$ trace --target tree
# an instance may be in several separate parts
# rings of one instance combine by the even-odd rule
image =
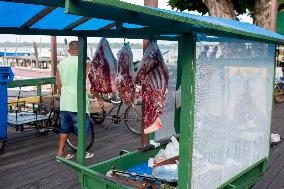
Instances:
[[[237,15],[244,14],[248,10],[253,19],[254,23],[259,26],[269,29],[270,25],[270,15],[271,9],[270,4],[268,0],[169,0],[169,4],[173,9],[176,8],[182,11],[186,10],[193,11],[197,11],[203,14],[203,15],[207,13],[211,16],[220,17],[220,18],[237,19]]]

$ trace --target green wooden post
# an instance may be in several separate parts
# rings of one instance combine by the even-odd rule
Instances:
[[[179,41],[181,49],[178,53],[180,54],[180,63],[182,68],[181,85],[181,100],[182,102],[180,120],[180,154],[179,158],[180,162],[179,167],[179,180],[178,182],[179,188],[186,189],[192,188],[191,187],[192,163],[193,141],[194,114],[195,83],[194,77],[195,69],[195,47],[196,45],[193,34],[184,34]]]
[[[38,85],[37,86],[37,96],[41,96],[41,84],[40,84]]]
[[[181,83],[182,67],[182,52],[181,54],[182,50],[182,41],[183,40],[179,39],[178,46],[178,55],[177,66],[177,70],[176,87],[176,92],[180,87]],[[175,130],[177,134],[180,133],[180,116],[181,108],[175,108],[175,113],[174,122]]]
[[[274,97],[275,99],[274,92],[275,79],[277,63],[276,50],[276,45],[272,47],[269,48],[273,48],[275,49],[271,49],[267,50],[270,52],[274,52],[275,53],[274,58],[273,72],[272,87],[272,100],[271,109],[270,120],[269,137],[269,145],[268,143],[269,147],[268,147],[270,150],[271,146],[272,141],[271,143],[272,124],[272,117],[274,106]],[[268,158],[267,156],[267,161],[265,161],[262,165],[262,173],[263,175],[266,170],[268,165]]]
[[[87,38],[85,37],[80,37],[79,35],[78,40],[79,49],[78,56],[78,66],[77,87],[77,92],[78,120],[78,135],[77,156],[77,162],[81,165],[85,165],[86,143],[86,90],[86,69],[87,47]],[[84,183],[83,174],[80,174],[80,183],[82,188],[84,188]]]

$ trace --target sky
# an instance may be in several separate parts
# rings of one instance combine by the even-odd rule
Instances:
[[[50,36],[44,36],[36,35],[38,36],[19,35],[0,35],[0,42],[11,41],[9,42],[14,42],[18,41],[23,42],[34,42],[32,41],[39,42],[50,42]],[[169,0],[159,0],[158,3],[159,8],[171,10],[171,7],[167,5]],[[65,38],[67,38],[67,41],[76,40],[76,37],[65,37],[60,36],[62,37],[57,37],[57,42],[62,43],[63,43]],[[139,5],[143,5],[144,1],[145,0],[120,0],[122,1],[131,3]],[[241,15],[240,18],[241,21],[246,22],[252,23],[252,19],[249,16],[245,15]],[[100,38],[88,38],[88,42],[98,42]],[[123,39],[109,39],[109,42],[123,42]],[[136,43],[141,43],[141,40],[128,40],[129,42]],[[192,14],[199,14],[196,12],[189,12]]]

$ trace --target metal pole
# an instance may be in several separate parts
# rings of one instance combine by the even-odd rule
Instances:
[[[57,47],[56,36],[51,36],[51,76],[56,76],[57,66]]]
[[[79,35],[78,40],[78,46],[79,50],[78,55],[78,65],[77,86],[77,103],[78,131],[78,136],[77,155],[77,160],[78,164],[83,165],[85,165],[86,143],[86,69],[87,47],[87,37],[80,37]],[[82,188],[84,188],[84,181],[83,174],[80,174],[79,178],[80,182]]]
[[[57,45],[56,36],[51,36],[51,74],[52,78],[54,76],[56,76],[57,68]],[[53,85],[53,90],[56,94],[57,92],[57,90],[56,85]]]
[[[182,52],[182,48],[184,44],[182,44],[183,40],[183,38],[180,38],[178,42],[178,53],[177,66],[177,70],[176,87],[176,91],[181,90],[180,88],[181,86],[182,67],[182,61],[183,56],[181,52]],[[181,109],[180,107],[178,108],[175,107],[174,122],[175,130],[177,134],[180,133],[180,119]]]
[[[278,9],[279,3],[278,5],[278,0],[271,0],[271,9],[270,24],[270,30],[274,31],[275,32],[276,32],[277,18]]]
[[[158,0],[144,0],[144,6],[147,6],[156,7],[157,9],[158,5]],[[143,40],[143,53],[144,53],[148,45],[149,41],[147,40]]]
[[[144,114],[143,115],[144,109],[144,102],[142,102],[142,111],[141,128],[141,145],[143,146],[149,144],[149,135],[145,134],[144,133],[144,118],[143,120]],[[158,7],[158,0],[144,0],[144,6]],[[147,40],[143,40],[143,55],[149,43],[149,41]],[[143,85],[142,87],[142,95],[144,91],[143,89]]]
[[[195,49],[196,45],[193,34],[184,34],[180,40],[179,39],[179,44],[181,51],[178,51],[180,60],[179,63],[182,69],[181,80],[181,100],[182,104],[180,116],[180,139],[179,152],[180,154],[178,174],[178,187],[185,189],[191,189],[192,164],[193,142],[194,115],[195,85],[194,74],[195,76]]]
[[[85,149],[86,144],[85,140],[86,136],[86,68],[87,48],[87,38],[85,37],[78,37],[78,44],[79,48],[78,59],[78,66],[77,87],[77,94],[78,124],[78,146],[77,157],[78,163],[84,166],[85,160],[86,147]]]

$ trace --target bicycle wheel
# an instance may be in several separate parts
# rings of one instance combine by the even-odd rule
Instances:
[[[281,86],[279,82],[278,84],[276,84],[274,91],[274,99],[276,103],[280,103],[284,102],[284,94],[282,88],[281,90]]]
[[[110,101],[114,104],[120,104],[121,103],[121,99],[119,95],[115,93],[116,94],[111,94]]]
[[[121,104],[119,105],[113,105],[112,107],[106,114],[104,123],[99,126],[103,127],[105,129],[109,129],[110,127],[115,125],[117,126],[121,123],[123,116],[123,114],[119,112],[122,112],[121,107],[122,109]]]
[[[104,111],[103,107],[101,112],[92,113],[91,112],[90,117],[94,122],[94,123],[98,125],[102,124],[105,120],[106,114],[105,109]]]
[[[4,140],[0,140],[0,154],[2,154],[4,150],[6,143],[6,141]]]
[[[36,129],[39,134],[43,135],[47,135],[49,131],[49,130],[47,126],[47,124],[48,120],[46,121],[38,121],[35,126]]]
[[[86,151],[88,151],[92,146],[94,142],[94,127],[93,127],[94,125],[92,121],[91,120],[90,118],[90,130],[87,134],[86,139]],[[70,148],[75,152],[77,152],[77,141],[78,143],[77,136],[76,137],[74,133],[69,133],[67,140],[67,143]]]
[[[127,127],[131,132],[137,135],[140,135],[141,133],[141,127],[142,109],[142,104],[136,104],[136,106],[135,107],[131,106],[128,107],[125,112],[124,116],[124,120]]]
[[[54,108],[50,111],[49,116],[49,117],[46,123],[47,126],[46,127],[50,129],[50,128],[52,129],[54,133],[59,133],[60,131],[60,110],[58,108]]]

